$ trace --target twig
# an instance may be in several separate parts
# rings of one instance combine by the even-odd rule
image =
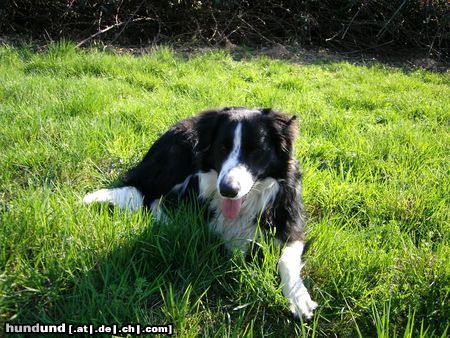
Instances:
[[[344,51],[340,53],[342,54],[349,54],[360,53],[366,51],[376,49],[390,44],[396,41],[392,40],[378,45],[372,46],[365,48],[357,50],[353,50],[346,52]]]
[[[341,39],[344,39],[350,27],[357,16],[361,10],[365,5],[366,4],[364,1],[363,3],[356,13],[355,14],[351,19],[342,36]]]
[[[274,41],[268,38],[264,35],[258,30],[256,29],[250,24],[245,20],[241,17],[244,15],[238,15],[238,19],[244,24],[252,30],[261,38],[271,44],[274,44]],[[258,19],[259,19],[259,17],[255,17]],[[264,23],[264,22],[262,19],[261,21]]]
[[[130,15],[130,17],[125,23],[122,28],[116,35],[111,42],[112,43],[117,40],[117,39],[123,32],[126,28],[129,23],[133,17],[139,10],[145,1],[146,0],[143,0],[137,7],[134,12]],[[123,1],[119,4],[116,15],[116,23],[118,20],[118,18],[120,7],[121,6]]]
[[[114,39],[114,42],[123,31],[130,22],[135,22],[145,20],[151,20],[151,18],[141,18],[131,19],[138,11],[141,7],[145,1],[146,0],[143,0],[137,7],[128,20],[124,22],[117,22],[118,16],[118,12],[116,14],[115,19],[116,17],[116,23],[103,29],[98,31],[80,42],[76,45],[77,48],[83,45],[83,44],[99,35],[100,35],[114,28],[121,27],[119,26],[124,26],[122,29]],[[119,11],[121,4],[122,6],[122,1],[119,5],[119,6],[118,10]]]
[[[107,32],[108,31],[114,28],[121,27],[119,26],[125,25],[131,22],[135,22],[152,20],[154,19],[150,18],[136,18],[136,19],[125,21],[127,22],[120,22],[116,24],[109,26],[93,34],[80,42],[76,45],[76,48],[80,47],[90,40],[96,37],[97,36]]]
[[[119,4],[118,3],[116,13],[115,18],[117,24],[119,22],[118,18],[121,6],[122,6],[123,2],[123,0],[121,0]]]
[[[207,39],[209,43],[214,39],[217,34],[219,37],[219,39],[216,39],[216,44],[219,44],[223,42],[221,41],[230,41],[229,37],[241,28],[240,27],[239,25],[236,25],[236,28],[231,31],[230,33],[226,33],[231,25],[234,24],[235,17],[239,14],[235,11],[231,17],[227,19],[227,23],[225,27],[220,29],[219,24],[213,11],[211,11],[211,15],[215,23],[214,31],[211,37]]]
[[[121,22],[107,27],[103,29],[98,31],[80,42],[76,45],[76,48],[78,48],[85,44],[85,43],[99,35],[100,35],[112,29],[120,26],[124,24],[125,24],[125,22]]]
[[[409,0],[404,0],[400,6],[397,9],[387,22],[385,24],[381,30],[377,33],[376,37],[379,38],[383,35],[385,30],[394,17],[396,16],[401,9],[407,2]]]
[[[332,37],[328,38],[325,39],[326,42],[334,40],[342,31],[342,29],[339,30],[339,31],[335,33]]]
[[[214,12],[212,9],[210,12],[212,18],[214,22],[214,27],[212,36],[209,38],[207,38],[207,39],[209,43],[213,40],[216,35],[216,34],[220,35],[220,41],[224,40],[223,39],[222,34],[217,32],[219,31],[218,27],[218,23],[214,14]]]

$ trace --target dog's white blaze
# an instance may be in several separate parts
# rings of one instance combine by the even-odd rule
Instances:
[[[138,210],[143,204],[143,197],[139,190],[133,187],[128,186],[124,187],[111,189],[102,189],[88,194],[84,197],[83,202],[85,204],[89,204],[95,202],[105,203],[109,203],[113,204],[117,206],[121,209],[128,209],[134,211]]]
[[[313,310],[317,307],[317,303],[312,300],[300,276],[300,272],[302,267],[301,257],[304,247],[303,243],[299,241],[294,241],[296,242],[289,243],[283,248],[281,256],[279,260],[279,266],[278,266],[283,289],[283,293],[290,303],[290,308],[294,315],[294,316],[299,317],[303,315],[307,318],[311,318],[313,314]]]
[[[233,148],[228,157],[224,162],[221,169],[217,183],[217,190],[219,190],[219,185],[222,180],[226,177],[230,182],[238,183],[240,187],[238,194],[234,199],[239,199],[246,195],[250,190],[254,184],[254,180],[251,174],[246,166],[239,162],[239,156],[241,151],[242,137],[242,123],[239,121],[234,132],[233,144]]]

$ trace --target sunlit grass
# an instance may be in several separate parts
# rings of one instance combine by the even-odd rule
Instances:
[[[69,42],[53,45],[47,53],[35,53],[27,49],[0,47],[0,320],[17,323],[122,324],[126,323],[155,324],[173,323],[178,336],[349,336],[412,337],[447,336],[449,328],[450,304],[449,142],[450,82],[448,74],[436,74],[420,70],[408,73],[380,65],[356,66],[341,61],[299,65],[280,60],[245,57],[238,61],[222,50],[182,58],[166,47],[140,57],[94,51],[76,51]],[[300,134],[295,148],[304,172],[304,197],[309,216],[306,234],[311,244],[305,258],[304,279],[319,307],[313,320],[307,323],[292,320],[281,292],[277,272],[278,249],[267,240],[254,247],[254,260],[226,254],[219,240],[209,233],[192,205],[181,209],[168,225],[157,224],[149,213],[124,213],[104,207],[85,207],[79,202],[86,192],[116,182],[129,167],[138,161],[155,139],[173,123],[208,107],[232,106],[273,107],[299,116]]]

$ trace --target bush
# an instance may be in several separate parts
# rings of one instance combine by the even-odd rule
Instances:
[[[232,42],[254,44],[264,42],[297,41],[304,44],[324,44],[353,49],[360,49],[382,47],[400,48],[417,47],[425,49],[432,54],[445,56],[449,46],[450,7],[447,0],[373,0],[348,0],[340,1],[318,0],[239,1],[235,0],[184,0],[168,1],[132,0],[128,1],[118,0],[98,1],[78,0],[6,0],[0,7],[0,14],[4,19],[0,21],[0,29],[7,32],[26,32],[34,34],[48,34],[55,39],[63,37],[77,38],[89,36],[101,30],[104,38],[116,40],[120,36],[121,40],[133,42],[171,40],[198,41],[204,43],[221,43],[227,40]]]

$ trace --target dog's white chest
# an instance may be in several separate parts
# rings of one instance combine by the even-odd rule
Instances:
[[[255,237],[257,219],[261,213],[273,200],[280,189],[279,184],[274,178],[268,178],[256,182],[254,186],[246,197],[242,205],[239,216],[234,220],[225,219],[220,209],[221,198],[216,188],[217,178],[217,174],[214,170],[209,172],[197,174],[199,178],[199,189],[200,197],[210,199],[209,208],[213,215],[209,225],[210,229],[219,235],[224,239],[226,247],[231,250],[236,248],[245,252],[249,244]]]

